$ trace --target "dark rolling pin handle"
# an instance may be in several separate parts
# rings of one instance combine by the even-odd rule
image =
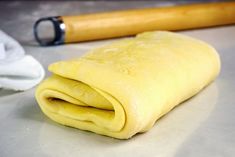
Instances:
[[[65,26],[60,16],[56,16],[52,17],[47,17],[41,18],[35,22],[33,32],[34,30],[34,35],[37,42],[42,46],[48,46],[55,45],[59,45],[64,43],[65,31]],[[46,23],[44,22],[51,22],[52,26],[53,26],[53,30],[52,30],[54,35],[50,35],[53,37],[45,38],[41,37],[40,30],[39,32],[39,27],[42,23]]]

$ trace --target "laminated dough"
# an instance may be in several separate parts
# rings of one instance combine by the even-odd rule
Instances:
[[[202,41],[176,33],[161,31],[141,33],[134,38],[124,39],[96,49],[92,50],[81,57],[69,60],[56,62],[50,65],[49,69],[53,74],[39,85],[36,91],[36,98],[41,109],[48,117],[57,122],[64,125],[120,139],[127,139],[138,133],[147,131],[152,128],[157,120],[182,102],[195,95],[216,78],[220,70],[220,62],[219,55],[213,47]]]

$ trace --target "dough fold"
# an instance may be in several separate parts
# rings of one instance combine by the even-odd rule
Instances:
[[[121,40],[105,46],[92,50],[80,58],[64,61],[57,62],[50,65],[49,69],[53,74],[38,86],[36,93],[36,98],[41,109],[48,117],[55,121],[64,125],[73,127],[120,139],[127,139],[140,132],[144,132],[150,129],[158,119],[182,102],[196,94],[216,78],[220,70],[220,60],[218,55],[214,48],[204,42],[182,35],[174,33],[161,31],[155,32],[148,32],[137,35],[135,38]]]

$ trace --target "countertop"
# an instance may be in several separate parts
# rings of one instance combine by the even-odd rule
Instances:
[[[191,157],[233,157],[235,153],[235,59],[235,25],[217,27],[179,32],[205,41],[214,46],[218,51],[221,58],[222,66],[221,72],[218,78],[200,93],[174,109],[168,114],[159,120],[148,133],[139,134],[128,140],[119,140],[76,129],[63,126],[56,123],[47,118],[41,111],[35,100],[34,95],[35,88],[24,92],[15,92],[8,90],[0,89],[0,157],[60,157],[67,156],[71,157],[80,156],[94,156],[98,157],[109,156],[133,156],[137,157],[148,156],[171,157],[180,157],[184,156]],[[56,61],[80,56],[90,49],[101,45],[106,44],[118,39],[88,42],[50,47],[39,47],[33,39],[32,30],[33,23],[39,18],[44,16],[63,15],[68,15],[97,12],[122,9],[159,6],[175,5],[175,1],[100,1],[96,2],[90,1],[38,1],[34,2],[26,1],[0,1],[0,28],[20,42],[23,46],[27,54],[31,54],[41,62],[46,70],[49,64]],[[180,1],[176,4],[190,3],[195,1]],[[47,76],[50,75],[47,71]]]

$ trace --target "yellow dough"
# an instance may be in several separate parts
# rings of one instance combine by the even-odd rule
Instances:
[[[121,139],[127,139],[140,132],[144,132],[150,129],[158,119],[183,101],[193,96],[214,80],[220,70],[220,60],[218,55],[214,48],[204,42],[182,35],[174,33],[161,31],[143,33],[134,38],[121,40],[100,48],[95,49],[89,52],[80,58],[53,63],[48,69],[54,74],[40,84],[36,91],[36,98],[43,112],[53,120],[61,124]]]

